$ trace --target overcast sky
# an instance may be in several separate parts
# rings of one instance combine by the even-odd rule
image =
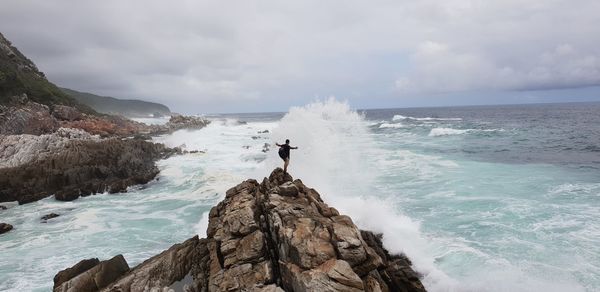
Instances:
[[[355,108],[365,108],[600,100],[600,0],[532,0],[472,1],[466,0],[422,1],[169,1],[1,0],[0,5],[0,31],[43,70],[50,80],[63,87],[121,98],[135,98],[164,103],[175,111],[187,113],[269,111],[285,111],[291,106],[330,96],[347,101]]]

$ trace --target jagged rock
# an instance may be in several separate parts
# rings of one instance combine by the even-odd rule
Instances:
[[[10,167],[14,167],[34,161],[40,161],[45,160],[50,156],[68,147],[70,140],[89,140],[98,141],[99,137],[91,135],[83,130],[60,128],[55,133],[37,136],[33,135],[0,135],[0,168]]]
[[[93,267],[53,288],[53,291],[58,292],[94,291],[97,291],[109,285],[129,271],[129,266],[122,255],[118,255],[107,261],[102,261]]]
[[[72,121],[79,120],[83,118],[83,114],[77,109],[73,107],[61,105],[55,105],[52,112],[52,115],[59,120]]]
[[[13,229],[13,226],[9,224],[5,223],[0,223],[0,234],[6,233],[7,232]]]
[[[181,129],[199,129],[204,127],[210,123],[209,121],[203,118],[199,117],[190,116],[186,116],[174,114],[170,117],[169,122],[167,122],[165,126],[169,129],[167,130],[171,132]]]
[[[59,128],[59,124],[54,117],[51,116],[48,106],[33,102],[28,102],[25,104],[19,104],[15,106],[4,106],[0,107],[0,135],[30,134],[37,135],[51,133],[55,131]]]
[[[110,291],[147,291],[153,288],[163,289],[168,287],[173,283],[182,279],[189,274],[193,264],[193,261],[199,257],[199,253],[202,249],[200,245],[206,246],[206,240],[201,240],[196,236],[180,244],[176,244],[167,250],[145,261],[128,272],[127,274],[108,286],[105,290]]]
[[[278,191],[277,193],[282,196],[289,196],[294,197],[298,195],[298,188],[291,182],[286,182],[277,187]]]
[[[54,289],[67,281],[92,268],[101,262],[96,258],[88,259],[82,260],[76,264],[72,267],[61,271],[55,275],[54,280]]]
[[[41,217],[41,220],[46,221],[53,218],[59,217],[60,215],[55,213],[51,213],[46,215],[45,215]]]
[[[17,201],[21,204],[38,200],[54,194],[57,200],[73,200],[81,196],[105,192],[121,192],[126,190],[127,186],[146,183],[154,178],[159,171],[154,162],[159,159],[165,158],[178,152],[163,145],[139,140],[127,139],[106,139],[102,140],[86,139],[68,139],[59,143],[62,147],[57,151],[46,151],[55,149],[45,141],[40,148],[22,153],[24,164],[13,163],[18,166],[0,168],[0,202],[7,201]],[[4,152],[14,151],[19,148],[4,147]],[[0,146],[0,157],[3,152]],[[4,145],[1,137],[0,145]]]
[[[207,239],[192,238],[144,262],[107,287],[104,291],[166,291],[175,287],[200,292],[223,291],[392,291],[420,292],[425,291],[417,273],[412,270],[410,261],[404,255],[390,255],[381,243],[381,236],[367,231],[360,231],[348,216],[341,215],[322,201],[318,193],[278,168],[260,184],[254,180],[248,180],[228,190],[224,200],[210,210]],[[293,195],[282,195],[282,190],[293,193]]]
[[[293,264],[289,263],[282,266],[284,285],[288,291],[347,291],[351,292],[356,291],[364,291],[364,285],[361,279],[353,271],[348,263],[342,260],[331,259],[313,269],[303,270]]]
[[[56,200],[61,201],[72,201],[77,199],[81,196],[78,190],[68,189],[64,190],[61,190],[57,191],[54,195]],[[40,196],[45,196],[48,194],[46,193],[40,193]],[[27,201],[23,201],[24,204]]]

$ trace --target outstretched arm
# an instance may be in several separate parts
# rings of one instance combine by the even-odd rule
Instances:
[[[289,147],[292,149],[298,149],[298,147]]]
[[[278,146],[282,146],[276,142],[275,144]]]

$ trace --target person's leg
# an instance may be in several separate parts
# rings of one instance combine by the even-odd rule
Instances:
[[[289,157],[284,160],[285,161],[284,164],[284,172],[287,172],[287,167],[289,163]]]

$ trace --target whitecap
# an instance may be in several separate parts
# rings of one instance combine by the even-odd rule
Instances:
[[[473,129],[462,129],[442,128],[434,128],[433,130],[432,128],[428,136],[433,137],[443,136],[464,134],[472,130]]]
[[[394,115],[392,119],[393,121],[402,120],[408,120],[427,121],[460,121],[463,119],[461,118],[445,118],[429,117],[417,118],[419,117],[414,117],[399,115]]]
[[[402,124],[396,123],[384,123],[380,125],[379,128],[405,128],[406,126]]]

